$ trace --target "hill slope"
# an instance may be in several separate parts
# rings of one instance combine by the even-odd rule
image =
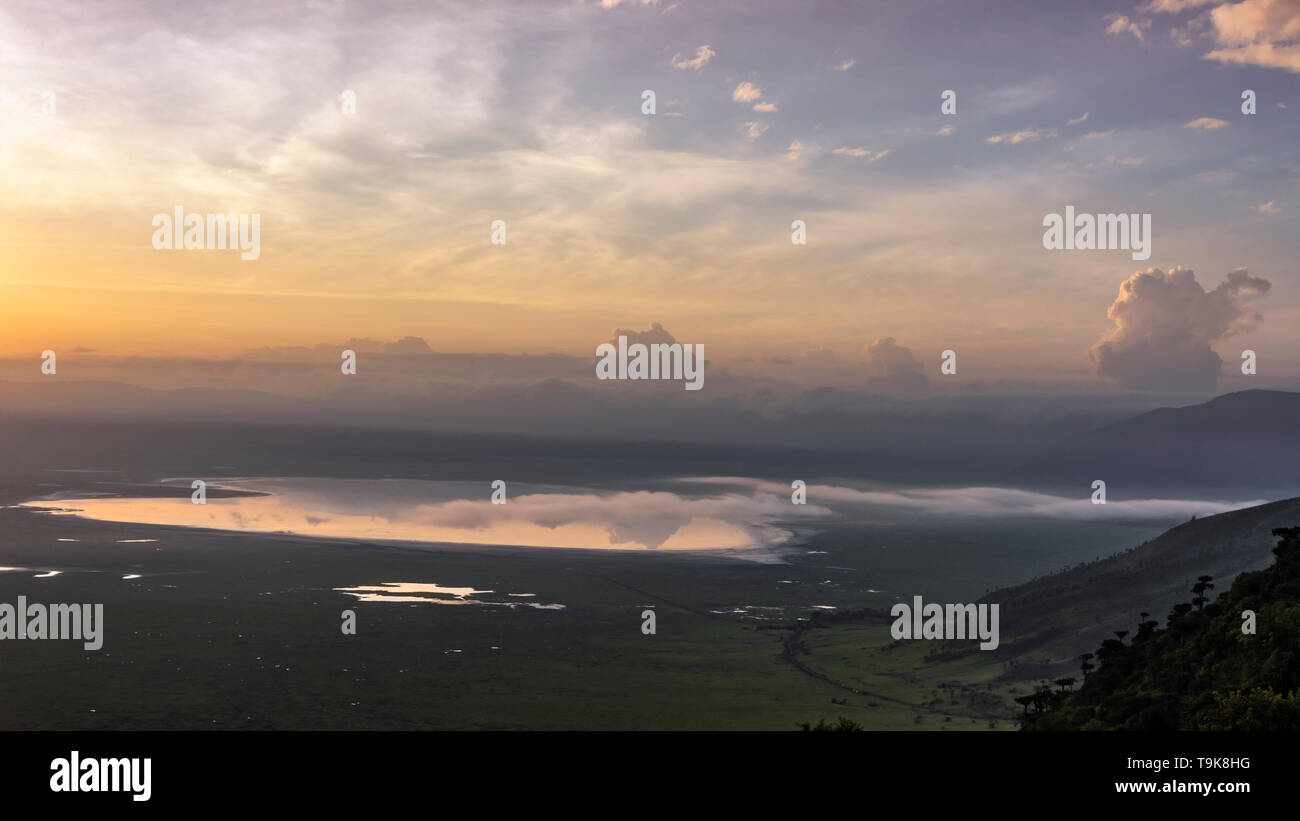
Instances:
[[[1026,583],[993,591],[981,600],[1000,604],[1002,645],[995,653],[1008,665],[1008,678],[1031,679],[1077,674],[1079,654],[1092,651],[1116,630],[1133,630],[1143,612],[1162,615],[1190,596],[1189,590],[1200,575],[1209,575],[1223,584],[1242,573],[1267,567],[1273,559],[1273,529],[1300,525],[1300,497],[1198,519],[1173,528],[1153,540],[1109,557]]]
[[[1192,730],[1300,730],[1300,528],[1279,528],[1274,566],[1240,575],[1217,601],[1207,604],[1200,599],[1178,604],[1168,616],[1167,627],[1160,630],[1155,619],[1144,622],[1126,645],[1122,636],[1105,641],[1095,654],[1100,664],[1075,694],[1039,692],[1038,711],[1024,716],[1024,728],[1045,730],[1110,729],[1147,731]],[[1246,629],[1245,613],[1253,614],[1253,627]]]

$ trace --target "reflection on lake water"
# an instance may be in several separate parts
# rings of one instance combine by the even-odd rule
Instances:
[[[825,526],[836,520],[897,525],[942,521],[1001,522],[1013,519],[1166,522],[1218,513],[1259,503],[1215,500],[1130,499],[1094,506],[1086,494],[1066,497],[1011,488],[890,488],[871,485],[807,484],[807,504],[792,503],[789,483],[732,477],[696,477],[676,481],[677,491],[606,491],[575,487],[510,483],[505,503],[492,503],[490,484],[390,479],[256,478],[228,480],[208,487],[249,492],[243,496],[208,495],[204,505],[191,504],[188,480],[168,480],[173,495],[168,498],[114,497],[95,492],[68,499],[61,494],[21,505],[59,515],[74,515],[106,521],[361,540],[592,549],[706,551],[780,547],[792,541],[796,527]],[[756,550],[746,556],[765,561],[771,550]],[[132,538],[119,543],[151,542],[150,538]]]
[[[505,504],[492,504],[489,484],[406,480],[360,480],[289,478],[232,480],[221,487],[260,494],[234,497],[208,496],[204,505],[193,504],[188,495],[166,498],[112,497],[60,498],[27,502],[22,506],[105,521],[365,540],[627,550],[728,550],[781,545],[794,535],[779,523],[799,519],[819,519],[831,515],[828,509],[814,505],[795,505],[773,494],[748,491],[715,495],[688,495],[664,491],[600,492],[582,488],[511,484]],[[144,542],[148,539],[124,539],[120,542]]]
[[[495,592],[490,590],[478,590],[468,587],[446,587],[433,583],[387,582],[376,585],[336,588],[336,592],[345,593],[365,602],[390,602],[423,603],[449,605],[488,605],[513,607],[525,607],[544,610],[556,610],[565,609],[563,604],[544,604],[529,602],[498,601],[478,598]],[[512,593],[508,596],[536,596],[531,593],[519,594]]]

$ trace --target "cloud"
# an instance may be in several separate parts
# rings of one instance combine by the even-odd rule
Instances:
[[[698,47],[695,52],[695,57],[687,59],[678,54],[674,55],[671,61],[672,66],[678,69],[699,71],[716,55],[716,51],[706,44]]]
[[[1270,43],[1258,43],[1232,49],[1218,49],[1210,52],[1204,57],[1223,63],[1281,68],[1294,73],[1300,73],[1300,46],[1292,45],[1280,47]]]
[[[1222,0],[1147,0],[1149,1],[1139,6],[1137,10],[1144,13],[1177,13],[1215,3],[1222,2]]]
[[[1028,142],[1036,141],[1043,138],[1052,139],[1057,137],[1057,129],[1040,130],[1036,129],[1027,129],[1019,131],[1006,133],[988,137],[986,141],[992,144],[1007,143],[1013,145]]]
[[[1170,38],[1183,47],[1193,47],[1197,40],[1208,35],[1210,24],[1208,16],[1190,18],[1184,26],[1175,26],[1170,29]]]
[[[913,354],[910,348],[899,346],[893,337],[879,338],[866,348],[867,379],[866,383],[867,389],[891,392],[905,392],[925,389],[929,383],[923,372],[923,367]]]
[[[840,485],[809,484],[807,488],[808,499],[824,504],[838,515],[854,515],[854,511],[844,509],[862,506],[896,512],[909,511],[938,516],[994,518],[1031,517],[1106,520],[1143,520],[1169,518],[1184,520],[1193,515],[1212,515],[1264,503],[1259,501],[1157,499],[1109,500],[1106,505],[1095,505],[1087,495],[1062,496],[1003,487],[981,486],[942,488],[910,488],[899,490],[866,490]],[[691,477],[680,482],[746,487],[758,494],[788,495],[789,486],[778,482],[735,477]]]
[[[398,355],[427,355],[435,353],[422,337],[408,336],[395,342],[383,344],[383,353]]]
[[[1131,34],[1140,41],[1144,41],[1144,30],[1150,26],[1150,21],[1135,21],[1124,15],[1112,13],[1107,15],[1102,19],[1110,21],[1106,30],[1107,34],[1118,35],[1126,33]]]
[[[778,110],[776,104],[761,100],[762,94],[762,88],[752,83],[746,81],[739,84],[733,92],[732,99],[738,103],[747,103],[754,102],[753,111],[769,112]]]
[[[954,126],[948,124],[934,132],[930,132],[931,135],[936,136],[947,136],[953,134],[955,130]]]
[[[613,338],[609,341],[613,344],[617,344],[618,337],[625,336],[629,346],[639,343],[644,344],[674,344],[676,340],[671,333],[667,332],[659,322],[653,322],[650,329],[641,332],[624,329],[617,329],[614,333]]]
[[[1113,154],[1108,154],[1102,163],[1091,162],[1086,166],[1090,168],[1100,165],[1120,165],[1134,167],[1144,164],[1144,158],[1136,157],[1120,157]]]
[[[1255,209],[1258,213],[1274,215],[1282,213],[1282,208],[1276,205],[1274,201],[1269,201],[1269,202],[1258,205]]]
[[[873,163],[887,155],[890,149],[887,149],[874,153],[869,149],[864,147],[856,148],[845,147],[833,149],[832,154],[839,155],[865,158],[868,163]]]
[[[1079,117],[1068,120],[1067,124],[1071,125],[1075,125],[1080,124],[1086,121],[1090,117],[1090,112],[1086,112]]]
[[[1215,170],[1217,171],[1201,172],[1194,176],[1199,181],[1210,183],[1220,183],[1231,182],[1237,178],[1237,172],[1232,170]]]
[[[755,140],[762,136],[769,128],[770,124],[751,121],[744,123],[744,128],[747,138],[751,141]]]
[[[856,63],[855,59],[850,58],[845,60],[839,64],[831,67],[831,71],[840,71],[838,72],[846,71],[852,68]]]
[[[1201,117],[1192,120],[1184,124],[1183,128],[1189,128],[1205,130],[1216,130],[1228,126],[1227,122],[1218,118],[1206,117]]]
[[[807,150],[809,147],[797,139],[789,144],[785,158],[788,160],[795,160],[799,159],[803,151]]]
[[[589,525],[605,532],[609,547],[632,546],[648,549],[676,547],[669,540],[694,525],[726,525],[724,533],[734,541],[708,546],[726,548],[781,544],[791,533],[774,525],[777,521],[790,518],[827,519],[833,515],[827,507],[810,504],[811,510],[790,510],[787,485],[779,496],[761,494],[751,497],[729,494],[717,497],[687,498],[671,492],[634,491],[608,494],[582,493],[540,493],[514,496],[507,505],[493,505],[487,500],[460,500],[418,507],[415,518],[422,525],[468,531],[481,531],[512,523],[553,531],[576,525]]]
[[[1190,269],[1176,268],[1166,272],[1156,268],[1134,274],[1120,286],[1119,295],[1107,313],[1116,326],[1095,344],[1089,352],[1099,375],[1127,387],[1163,390],[1214,390],[1223,361],[1210,345],[1253,327],[1262,317],[1249,309],[1245,303],[1269,291],[1270,281],[1250,276],[1245,268],[1234,271],[1213,291],[1204,291]]]
[[[740,103],[746,103],[758,100],[762,94],[761,88],[747,81],[739,84],[733,92],[733,101]]]
[[[264,494],[240,499],[238,505],[212,506],[212,520],[203,526],[254,531],[280,531],[345,538],[367,535],[372,539],[595,549],[725,549],[779,546],[794,535],[783,523],[802,519],[809,524],[834,518],[832,510],[816,502],[792,507],[787,484],[780,493],[757,492],[694,496],[664,491],[608,491],[566,486],[534,486],[511,482],[509,504],[493,504],[483,492],[466,499],[467,486],[457,483],[403,480],[384,481],[313,479],[301,480],[242,479],[237,486]],[[87,517],[116,521],[139,514],[84,499],[78,507]],[[190,520],[178,510],[145,513],[145,521],[162,524],[187,524]]]
[[[980,107],[987,112],[994,114],[1004,114],[1031,109],[1051,102],[1061,94],[1060,85],[1049,77],[1038,77],[1032,80],[1016,85],[999,87],[985,94]]]
[[[1300,74],[1300,4],[1292,0],[1247,0],[1243,2],[1222,4],[1210,12],[1217,48],[1203,56],[1220,63],[1279,68]]]
[[[1088,139],[1092,140],[1099,139],[1105,139],[1113,136],[1115,130],[1089,132],[1084,135],[1084,139]]]
[[[245,360],[262,362],[295,362],[316,360],[321,358],[336,359],[342,350],[349,349],[361,354],[381,354],[401,356],[420,355],[432,355],[436,353],[421,336],[408,336],[392,342],[386,342],[369,338],[351,338],[340,344],[321,343],[311,347],[295,346],[263,347],[246,351],[241,355]]]
[[[802,355],[802,359],[806,362],[811,364],[832,365],[838,361],[838,357],[834,351],[824,346],[807,352]]]

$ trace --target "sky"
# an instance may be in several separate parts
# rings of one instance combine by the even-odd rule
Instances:
[[[238,359],[416,337],[437,353],[588,357],[621,328],[704,345],[711,366],[885,392],[1002,383],[1210,393],[1255,384],[1235,371],[1243,348],[1258,352],[1260,386],[1300,381],[1300,297],[1294,288],[1300,194],[1300,3],[1295,0],[1090,2],[580,2],[287,2],[187,4],[10,0],[0,15],[0,358],[33,362],[46,348],[93,357]],[[1069,206],[1081,212],[1151,214],[1151,257],[1135,261],[1128,250],[1046,250],[1043,218]],[[154,215],[184,212],[260,215],[260,252],[155,249]],[[938,370],[942,350],[957,352],[958,371],[948,384]],[[806,244],[791,243],[793,221],[806,224]],[[505,222],[506,244],[492,244],[493,221]],[[1256,114],[1243,114],[1242,91],[1254,91]],[[955,114],[940,111],[944,91],[955,91]],[[644,91],[654,91],[654,114],[643,111]]]

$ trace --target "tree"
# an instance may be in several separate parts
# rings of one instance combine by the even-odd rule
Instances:
[[[1209,598],[1205,595],[1206,591],[1214,588],[1214,585],[1210,583],[1212,577],[1207,575],[1203,575],[1198,578],[1197,584],[1193,586],[1192,591],[1195,595],[1192,601],[1198,611],[1201,611]]]

